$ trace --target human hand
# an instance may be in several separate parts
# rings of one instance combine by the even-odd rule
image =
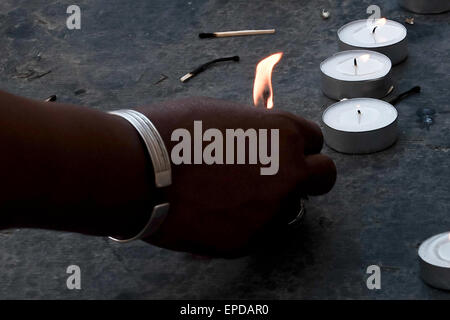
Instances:
[[[320,153],[323,143],[323,139],[320,128],[315,124],[288,112],[251,107],[246,105],[207,98],[189,98],[166,102],[151,106],[136,109],[148,116],[157,128],[165,142],[169,155],[179,142],[171,140],[172,131],[181,128],[187,129],[194,139],[194,121],[202,121],[203,134],[208,128],[217,128],[223,135],[223,159],[226,159],[225,134],[226,129],[266,129],[279,129],[279,166],[275,175],[261,175],[262,164],[248,164],[248,143],[246,147],[246,164],[199,164],[172,164],[172,185],[165,191],[170,205],[170,211],[157,233],[145,240],[153,244],[169,249],[216,256],[240,256],[259,243],[258,240],[263,231],[286,225],[298,213],[301,196],[325,194],[333,187],[336,177],[336,169],[332,159]],[[203,150],[210,142],[203,142]]]

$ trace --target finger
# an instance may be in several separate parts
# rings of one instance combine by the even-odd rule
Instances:
[[[324,141],[322,132],[320,128],[316,123],[300,118],[304,121],[302,121],[302,125],[303,131],[302,131],[304,138],[304,154],[306,155],[317,154],[321,152],[323,145],[323,141]]]
[[[293,120],[297,125],[304,138],[304,154],[307,155],[320,153],[323,146],[323,137],[322,132],[320,128],[317,124],[313,122],[296,115],[289,112],[284,112],[283,114]]]
[[[307,167],[308,176],[307,180],[305,184],[305,192],[309,195],[320,195],[329,192],[334,185],[336,180],[336,167],[332,159],[327,156],[320,154],[316,154],[314,155],[310,155],[305,158],[306,167]]]

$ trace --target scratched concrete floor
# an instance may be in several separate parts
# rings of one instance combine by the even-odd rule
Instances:
[[[415,16],[416,25],[408,25],[409,59],[393,69],[397,92],[420,84],[424,92],[398,104],[401,137],[395,146],[380,153],[363,156],[341,155],[325,147],[324,152],[336,160],[339,176],[335,188],[328,195],[311,199],[304,225],[290,235],[285,248],[269,248],[263,253],[236,260],[213,260],[160,249],[139,242],[127,245],[117,245],[104,239],[73,234],[34,230],[12,230],[0,233],[0,299],[87,299],[134,298],[155,299],[176,298],[365,299],[449,299],[450,294],[428,287],[419,278],[416,252],[420,242],[430,236],[450,229],[450,161],[449,54],[450,14],[425,16],[408,13],[397,6],[396,1],[377,1],[384,16],[401,21],[406,17]],[[336,31],[344,23],[367,16],[365,11],[372,0],[318,1],[236,1],[202,0],[180,1],[148,0],[50,1],[2,0],[0,4],[0,87],[4,90],[39,99],[57,93],[59,100],[105,110],[139,105],[178,97],[201,95],[250,103],[255,64],[261,58],[273,52],[284,51],[285,55],[273,77],[276,106],[317,121],[325,107],[333,102],[322,95],[319,85],[319,63],[337,50]],[[198,32],[247,28],[277,28],[277,35],[222,39],[198,40]],[[241,62],[216,66],[184,85],[177,79],[200,63],[216,57],[237,54],[241,56]],[[370,291],[365,287],[366,267],[373,264],[382,266],[382,290]],[[65,23],[67,5],[75,3],[82,8],[82,28],[78,31],[67,30]],[[66,266],[78,264],[82,271],[82,291],[66,290]],[[417,121],[416,110],[424,105],[437,109],[436,122],[428,132]],[[319,14],[322,7],[331,10],[330,20],[322,20]],[[168,79],[156,84],[163,73]]]

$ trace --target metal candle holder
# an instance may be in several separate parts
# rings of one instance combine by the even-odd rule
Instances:
[[[340,54],[338,52],[321,63],[321,87],[324,94],[330,98],[337,100],[340,100],[344,98],[356,98],[361,97],[376,98],[380,98],[384,97],[390,93],[393,82],[391,76],[391,70],[384,76],[379,78],[367,80],[360,80],[354,81],[337,79],[327,75],[322,70],[322,65],[328,60]],[[369,52],[371,51],[364,50],[363,52]]]
[[[398,136],[397,122],[398,124],[398,113],[394,121],[390,124],[384,127],[375,130],[356,132],[339,130],[327,125],[322,116],[322,123],[324,127],[323,132],[326,144],[333,149],[341,153],[354,154],[362,154],[373,153],[385,149],[394,144]],[[331,108],[340,103],[340,101],[328,107],[324,112],[323,115]],[[352,99],[356,102],[359,100],[364,100],[369,98],[358,98]]]
[[[387,56],[391,59],[392,64],[395,65],[401,62],[407,58],[408,54],[407,37],[404,38],[398,42],[394,43],[390,45],[374,47],[366,47],[362,45],[360,46],[351,45],[344,42],[340,39],[339,35],[342,29],[353,23],[361,23],[361,21],[365,22],[367,20],[356,20],[345,25],[341,27],[338,31],[338,45],[340,51],[349,50],[365,49],[368,50],[376,51],[383,54]]]
[[[371,153],[383,150],[391,146],[396,142],[398,135],[398,113],[396,109],[393,105],[408,97],[413,94],[420,93],[421,89],[418,85],[392,98],[387,103],[386,101],[369,98],[362,98],[350,99],[356,103],[357,105],[358,101],[367,100],[373,100],[390,105],[396,111],[395,119],[388,125],[374,130],[362,131],[346,131],[336,129],[330,126],[324,121],[324,117],[327,112],[327,110],[343,101],[337,102],[328,107],[323,113],[322,117],[323,131],[325,141],[327,145],[338,152],[350,154],[364,154]],[[361,116],[360,110],[357,110],[359,116]]]
[[[443,13],[450,10],[450,1],[444,0],[399,0],[400,6],[410,11],[421,14],[430,14]]]
[[[445,232],[434,236],[424,241],[420,246],[418,251],[421,277],[425,282],[434,287],[447,290],[450,290],[450,245],[449,232]]]

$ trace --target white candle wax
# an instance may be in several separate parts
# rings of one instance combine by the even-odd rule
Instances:
[[[395,21],[384,19],[380,19],[373,22],[370,20],[359,20],[351,22],[342,27],[338,32],[339,39],[343,42],[356,47],[374,48],[383,46],[387,46],[401,41],[407,36],[407,30],[403,25]]]
[[[355,99],[344,100],[329,107],[323,114],[323,120],[326,125],[336,130],[350,132],[362,132],[380,129],[386,127],[395,121],[398,115],[397,110],[390,104],[382,100],[367,98],[357,98]]]
[[[338,63],[337,68],[338,71],[344,74],[353,75],[368,75],[377,72],[383,68],[383,64],[376,59],[371,58],[370,54],[365,54],[358,57],[352,59],[348,59]]]
[[[438,253],[441,258],[446,261],[449,265],[450,267],[450,241],[448,241],[440,247]]]
[[[441,267],[445,267],[450,268],[450,233],[442,233],[426,240],[419,248],[419,255],[421,259],[430,264]]]
[[[446,232],[434,236],[424,241],[420,246],[418,252],[420,264],[421,276],[424,281],[435,287],[443,289],[450,290],[450,232]]]
[[[389,58],[384,55],[377,52],[366,50],[350,50],[348,51],[343,51],[336,54],[325,60],[320,67],[323,73],[324,73],[330,77],[340,80],[349,81],[359,81],[377,79],[386,76],[390,71],[392,64]],[[356,67],[355,64],[355,58],[356,60]]]

